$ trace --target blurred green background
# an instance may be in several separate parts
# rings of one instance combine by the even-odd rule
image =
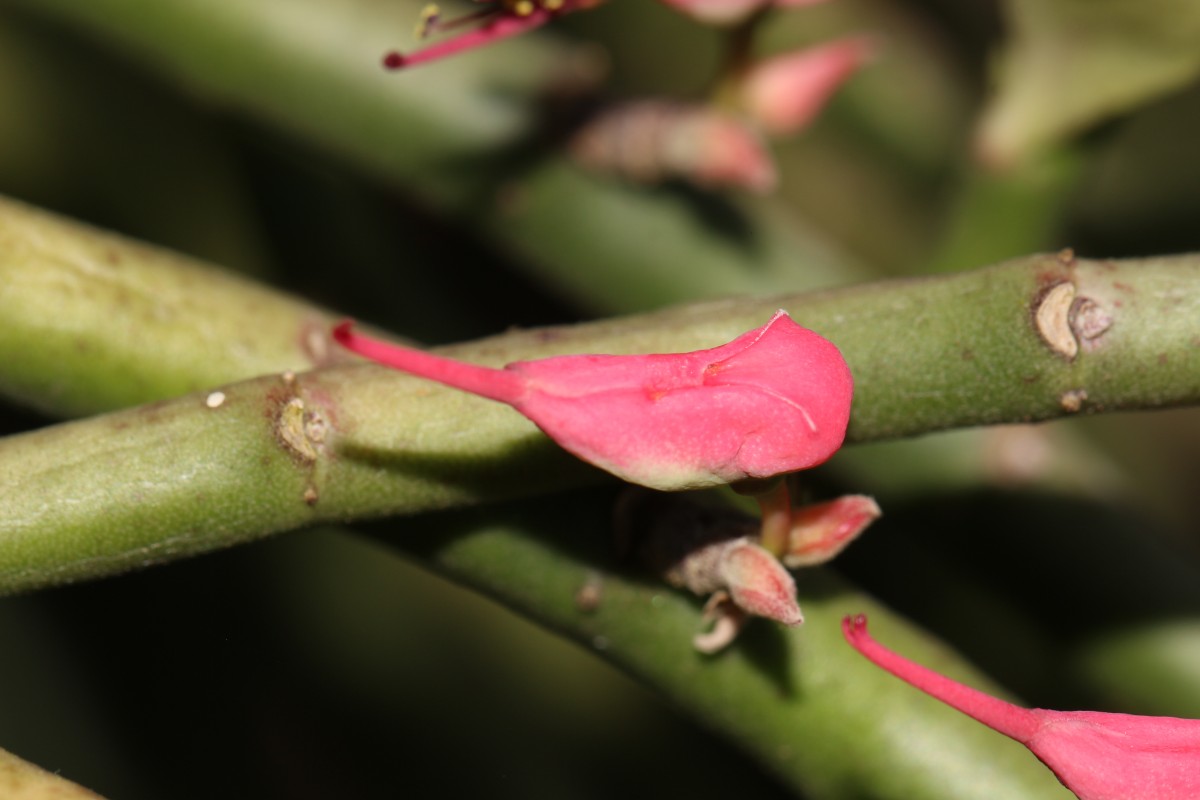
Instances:
[[[493,130],[455,109],[459,67],[438,65],[378,79],[381,98],[405,83],[474,162],[422,156],[425,140],[397,141],[394,169],[365,158],[355,146],[224,93],[119,34],[54,2],[0,0],[0,194],[207,259],[427,343],[450,342],[524,326],[576,321],[732,291],[777,291],[973,267],[1039,250],[1071,247],[1086,257],[1118,257],[1200,250],[1200,87],[1185,79],[1035,149],[1004,170],[985,170],[975,157],[980,115],[996,98],[997,55],[1014,34],[1015,3],[938,0],[841,0],[772,19],[761,45],[775,51],[865,29],[880,37],[881,57],[843,90],[809,130],[773,145],[783,182],[772,198],[709,199],[681,187],[640,188],[539,161],[562,141],[536,125],[540,112],[499,118]],[[310,530],[129,576],[3,600],[0,613],[0,745],[113,798],[310,797],[486,794],[497,797],[795,796],[750,760],[589,654],[408,563],[382,522],[363,535]],[[930,436],[919,442],[870,445],[845,453],[814,478],[814,494],[874,493],[887,514],[838,565],[883,600],[945,637],[1030,703],[1200,716],[1200,636],[1196,635],[1200,495],[1194,490],[1200,429],[1195,411],[1179,410]],[[556,244],[553,231],[538,231],[537,202],[554,203],[556,180],[595,191],[561,213],[617,238],[624,219],[606,210],[639,197],[687,218],[771,220],[805,255],[802,270],[736,277],[681,271],[666,277],[597,274],[588,238]],[[719,59],[721,36],[650,2],[616,1],[534,36],[555,41],[552,55],[497,46],[497,62],[527,57],[551,71],[556,59],[592,59],[609,67],[605,93],[702,97]],[[350,15],[386,5],[396,27],[379,35],[406,47],[415,4],[358,1],[330,3]],[[2,406],[0,432],[18,432],[51,422],[17,406]],[[299,71],[281,93],[325,101],[330,91]],[[377,64],[376,43],[347,41],[342,58]],[[528,170],[550,171],[544,196],[517,179]],[[116,3],[130,19],[152,12]],[[591,280],[615,286],[606,295],[589,290]]]

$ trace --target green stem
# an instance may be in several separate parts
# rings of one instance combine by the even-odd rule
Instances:
[[[333,317],[325,311],[286,294],[182,256],[71,222],[0,197],[0,386],[1,393],[53,414],[76,416],[173,397],[210,386],[265,373],[307,369],[342,358],[328,337]]]
[[[689,644],[699,624],[698,602],[644,580],[613,563],[608,528],[612,498],[609,492],[572,493],[538,505],[518,504],[421,517],[383,536],[388,543],[519,610],[636,676],[713,730],[741,746],[805,797],[839,800],[868,797],[877,800],[990,800],[1070,797],[1053,776],[1016,744],[906,687],[862,658],[841,639],[840,620],[846,614],[869,613],[873,628],[913,658],[989,692],[997,691],[987,679],[829,570],[814,567],[796,573],[806,624],[791,630],[759,620],[750,625],[731,649],[715,657],[700,656]],[[914,756],[914,742],[938,764]],[[592,601],[577,600],[585,586]]]
[[[381,368],[364,365],[324,369],[296,376],[270,376],[227,387],[218,395],[201,393],[0,440],[0,570],[4,592],[113,572],[140,564],[218,547],[323,520],[344,520],[418,511],[548,491],[599,477],[555,447],[525,419],[507,407]],[[1092,262],[1056,256],[1034,256],[983,270],[929,279],[886,282],[822,293],[684,306],[654,314],[568,327],[514,333],[443,351],[465,360],[496,363],[567,353],[673,352],[714,346],[762,323],[779,307],[840,345],[858,385],[848,440],[873,441],[956,427],[1047,419],[1089,412],[1162,407],[1200,401],[1200,355],[1193,322],[1200,317],[1200,257],[1186,256],[1119,262]]]

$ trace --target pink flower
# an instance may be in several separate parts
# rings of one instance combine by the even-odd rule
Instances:
[[[486,19],[481,26],[439,43],[407,55],[392,50],[383,57],[383,66],[392,70],[419,65],[533,30],[547,23],[556,16],[597,6],[602,0],[483,0],[488,7],[463,19],[438,24],[436,6],[428,7],[420,35],[440,29],[448,29],[476,19]]]
[[[880,645],[868,635],[865,615],[843,619],[843,632],[848,642],[872,662],[926,693],[1028,747],[1080,800],[1194,800],[1200,796],[1200,720],[1083,711],[1071,712],[1023,708],[982,693],[910,661]]]
[[[573,355],[512,363],[501,369],[478,366],[374,340],[353,333],[348,321],[334,329],[334,338],[350,350],[391,367],[514,406],[565,449],[627,481],[662,490],[683,490],[782,474],[814,466],[828,459],[842,444],[848,422],[853,385],[850,370],[835,345],[794,322],[781,310],[765,325],[716,348],[680,354],[625,355]]]

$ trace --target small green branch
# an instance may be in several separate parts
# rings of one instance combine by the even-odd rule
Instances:
[[[701,656],[689,643],[699,624],[698,603],[655,582],[641,580],[613,563],[609,523],[612,495],[608,491],[566,494],[536,505],[518,504],[428,516],[406,522],[385,540],[452,577],[493,596],[633,674],[719,734],[735,742],[805,796],[835,800],[870,797],[879,800],[1027,800],[1071,797],[1050,772],[1012,742],[906,688],[859,656],[841,640],[840,621],[845,614],[868,612],[874,628],[906,653],[987,691],[997,691],[984,676],[829,570],[818,568],[800,570],[796,576],[806,624],[791,630],[763,621],[752,623],[732,649],[716,657]],[[937,769],[913,755],[913,743],[936,758]],[[585,586],[591,600],[580,601]]]

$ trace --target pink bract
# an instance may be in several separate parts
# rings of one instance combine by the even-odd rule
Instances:
[[[1071,712],[1023,708],[963,685],[903,657],[879,644],[868,633],[865,615],[844,618],[843,631],[848,642],[872,662],[920,690],[1028,747],[1080,800],[1193,800],[1200,797],[1200,720],[1085,711]]]
[[[795,323],[781,310],[766,324],[716,348],[686,353],[639,355],[572,355],[512,363],[501,369],[482,367],[359,336],[347,322],[335,328],[334,337],[346,348],[391,367],[512,405],[565,449],[627,481],[662,490],[693,489],[752,478],[764,478],[812,467],[828,459],[842,445],[849,417],[853,383],[848,366],[833,343]]]

